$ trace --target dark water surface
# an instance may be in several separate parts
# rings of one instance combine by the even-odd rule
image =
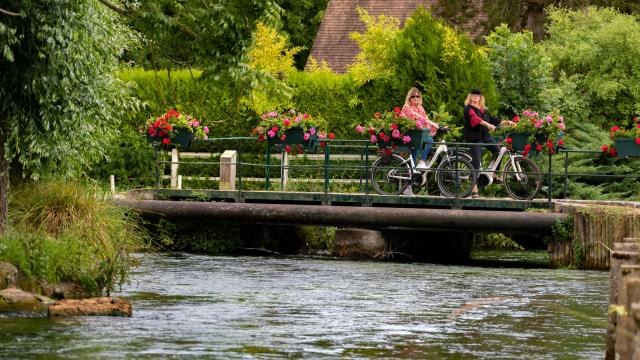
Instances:
[[[82,359],[233,358],[239,359],[316,358],[417,358],[514,359],[603,358],[605,346],[608,272],[407,264],[298,258],[218,257],[183,254],[143,254],[141,267],[135,269],[131,282],[118,294],[133,301],[133,318],[87,317],[61,319],[0,317],[0,358]]]

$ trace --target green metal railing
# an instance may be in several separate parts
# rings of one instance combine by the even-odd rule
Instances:
[[[377,155],[378,149],[368,140],[338,140],[324,139],[320,154],[323,155],[322,162],[322,190],[326,195],[331,191],[332,175],[336,170],[355,170],[358,176],[349,179],[359,182],[358,190],[368,195],[371,193],[370,184],[370,155]],[[253,137],[210,138],[206,142],[232,142],[234,146],[228,146],[228,150],[233,150],[237,151],[236,170],[237,191],[244,191],[245,171],[253,167],[264,167],[264,179],[266,192],[272,189],[271,178],[272,169],[281,168],[281,191],[284,186],[283,165],[281,160],[279,164],[272,164],[272,157],[279,153],[281,157],[283,152],[270,143],[265,142],[264,162],[258,164],[243,162],[243,144],[249,142],[254,143],[258,140]],[[599,156],[600,152],[596,151],[564,149],[560,148],[557,154],[564,155],[564,170],[560,173],[553,172],[553,166],[552,155],[548,155],[547,170],[539,173],[546,177],[547,187],[547,201],[551,204],[553,193],[554,178],[562,178],[563,184],[562,197],[567,198],[569,178],[576,177],[640,178],[634,175],[606,174],[594,174],[572,173],[568,171],[570,154],[595,154]],[[160,160],[158,145],[154,144],[156,188],[161,189],[160,164],[176,164],[175,161]],[[336,165],[332,160],[339,155],[344,154],[359,155],[358,165]],[[472,145],[490,146],[495,144],[459,143],[444,143],[453,151],[459,151]],[[318,165],[295,165],[287,164],[286,169],[317,169]],[[220,161],[198,161],[188,163],[194,165],[201,165],[220,166]]]

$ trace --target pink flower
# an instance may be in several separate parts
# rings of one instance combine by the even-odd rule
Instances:
[[[559,123],[558,125],[561,130],[565,130],[566,126],[564,123]]]
[[[536,112],[533,112],[532,115],[533,117],[537,117],[540,115]]]
[[[406,144],[410,142],[411,141],[411,137],[407,135],[405,135],[402,140],[404,144]]]
[[[198,120],[195,120],[192,122],[193,126],[198,127],[200,124]]]
[[[370,141],[373,143],[376,143],[377,141],[377,137],[375,135],[371,135]]]
[[[314,135],[316,132],[315,128],[311,127],[309,130],[309,133],[312,135]]]
[[[318,134],[318,138],[321,139],[325,139],[326,137],[326,135],[322,134]]]
[[[209,128],[206,126],[204,126],[203,129],[204,133],[207,134],[209,133]]]
[[[284,119],[283,122],[284,126],[289,126],[291,125],[291,121],[288,119]]]
[[[532,116],[531,112],[525,110],[525,111],[522,112],[522,114],[529,117]]]
[[[558,117],[558,122],[562,123],[564,120],[565,119],[561,116]]]
[[[286,139],[286,135],[284,134],[282,134],[280,138],[281,141],[285,141]]]
[[[536,128],[540,128],[543,123],[540,119],[539,121],[536,122],[535,126]]]
[[[303,138],[306,142],[307,141],[310,139],[310,134],[308,133],[304,133]]]
[[[277,133],[272,130],[269,130],[267,133],[270,138],[273,138],[275,135]]]
[[[418,120],[415,122],[416,128],[421,129],[423,128],[423,125],[421,121]]]
[[[188,126],[193,126],[193,122],[190,121],[188,122],[187,123]]]
[[[298,116],[294,118],[294,122],[297,123],[299,123],[300,119],[300,117]]]
[[[401,134],[400,134],[399,130],[395,129],[392,133],[392,137],[397,139],[400,138]]]
[[[546,120],[549,124],[550,123],[553,121],[553,118],[549,115],[547,115]]]
[[[362,134],[363,132],[364,134],[365,129],[362,125],[358,125],[357,127],[356,125],[356,130],[357,132]]]

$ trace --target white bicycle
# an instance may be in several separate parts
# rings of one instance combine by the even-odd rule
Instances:
[[[491,185],[496,177],[502,182],[508,194],[513,198],[519,200],[529,200],[535,197],[541,188],[542,180],[542,176],[539,168],[536,163],[532,160],[519,154],[509,151],[507,147],[502,146],[498,155],[493,158],[489,164],[487,170],[478,172],[477,181],[478,186],[482,187]],[[505,155],[507,161],[504,163]]]
[[[471,164],[469,154],[462,152],[456,153],[447,147],[443,139],[437,145],[434,153],[426,163],[426,169],[415,169],[415,161],[409,150],[409,157],[404,158],[397,154],[384,154],[374,161],[371,170],[371,178],[373,186],[377,193],[384,195],[395,195],[403,193],[411,185],[415,194],[427,183],[427,176],[430,171],[435,171],[437,185],[442,195],[449,197],[465,197],[469,196],[475,183],[475,173]],[[441,128],[438,133],[449,132],[449,128]],[[433,167],[439,161],[438,167]]]

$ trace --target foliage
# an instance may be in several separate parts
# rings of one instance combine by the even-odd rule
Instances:
[[[6,236],[0,238],[0,259],[16,264],[28,277],[52,283],[63,281],[70,281],[78,283],[94,294],[108,293],[126,281],[130,268],[135,262],[130,253],[140,249],[144,245],[145,232],[138,227],[136,217],[129,213],[125,209],[115,206],[96,186],[71,182],[64,180],[48,180],[23,185],[12,193],[10,218],[11,226]]]
[[[292,45],[296,47],[300,47],[301,51],[294,54],[295,66],[298,70],[304,70],[308,58],[319,27],[323,19],[328,0],[278,0],[282,10],[281,14],[282,26],[282,30],[288,34]]]
[[[206,126],[201,124],[199,120],[193,116],[178,112],[174,109],[169,109],[166,113],[157,117],[150,117],[147,121],[142,131],[144,133],[146,133],[149,138],[160,141],[167,146],[171,142],[171,138],[176,135],[179,128],[185,129],[194,134],[195,138],[198,139],[206,140],[210,129]]]
[[[553,74],[557,84],[552,93],[558,109],[574,122],[589,122],[597,124],[604,128],[609,128],[615,118],[630,118],[640,112],[640,69],[637,65],[637,59],[640,54],[640,24],[635,17],[622,14],[613,9],[589,7],[579,11],[551,7],[548,12],[550,22],[548,28],[549,37],[544,44],[553,66]]]
[[[322,140],[327,136],[322,128],[324,126],[324,120],[320,118],[315,118],[306,113],[297,112],[295,109],[291,109],[279,113],[274,111],[267,113],[261,115],[261,120],[257,127],[253,129],[252,133],[256,134],[259,140],[278,139],[284,142],[286,139],[288,130],[299,128],[303,131],[303,140],[306,142],[318,139]],[[285,151],[290,152],[291,147],[287,146]],[[334,138],[334,134],[329,134],[329,138]],[[303,149],[299,147],[299,153]]]
[[[564,122],[564,118],[557,113],[545,115],[526,110],[522,112],[522,118],[515,116],[512,120],[515,124],[515,126],[500,128],[495,133],[500,134],[507,135],[505,142],[507,147],[512,151],[512,138],[509,136],[516,133],[524,133],[529,134],[528,142],[524,147],[524,151],[523,155],[527,156],[532,149],[531,143],[535,145],[535,150],[539,152],[542,151],[550,154],[554,154],[558,146],[564,146],[564,141],[563,136],[566,130],[566,126]]]
[[[94,1],[19,1],[14,5],[22,13],[19,17],[3,16],[0,33],[5,42],[0,60],[0,121],[8,139],[0,146],[7,151],[6,158],[13,158],[20,163],[26,175],[36,178],[50,173],[75,174],[86,169],[92,162],[102,160],[106,144],[118,135],[118,121],[137,106],[129,97],[127,86],[114,76],[118,56],[136,40],[131,33],[106,8]]]
[[[356,10],[361,20],[364,24],[367,31],[363,34],[355,32],[350,34],[350,38],[356,42],[362,51],[357,56],[354,63],[348,67],[349,74],[355,79],[358,84],[363,84],[371,80],[378,78],[388,78],[392,76],[393,72],[393,65],[391,58],[390,49],[388,45],[393,42],[399,31],[399,27],[400,21],[393,16],[379,15],[377,19],[369,14],[366,10],[358,6]]]
[[[474,249],[492,249],[515,250],[524,250],[524,248],[508,236],[504,234],[500,233],[478,233],[474,238]]]
[[[409,144],[412,140],[409,132],[423,129],[430,129],[429,123],[426,119],[412,119],[401,116],[401,109],[397,107],[392,111],[375,112],[368,123],[364,125],[360,124],[356,126],[355,130],[360,134],[365,134],[370,137],[370,142],[390,145],[391,144]]]
[[[496,85],[496,89],[500,97],[500,103],[501,113],[509,118],[528,108],[543,109],[545,104],[542,94],[546,89],[550,80],[550,69],[551,65],[548,58],[544,54],[544,50],[541,45],[534,44],[532,32],[524,31],[512,34],[506,24],[502,24],[486,37],[487,45],[489,49],[488,56],[491,66],[491,71]]]
[[[466,96],[472,88],[482,88],[488,108],[497,109],[497,98],[489,67],[489,63],[484,51],[473,44],[467,35],[454,30],[443,21],[433,18],[428,11],[421,7],[406,21],[405,25],[393,42],[389,45],[394,72],[389,84],[394,92],[402,94],[415,85],[423,91],[423,106],[428,110],[437,108],[440,104],[444,103],[453,116],[461,121],[463,105]]]
[[[620,128],[619,126],[615,125],[610,129],[610,138],[636,138],[636,143],[640,144],[640,125],[639,118],[635,117],[633,121],[636,124],[631,125],[629,129]]]
[[[563,219],[558,219],[552,227],[551,232],[552,230],[552,236],[554,240],[561,243],[568,242],[573,240],[574,232],[574,222],[573,216],[568,216]]]
[[[265,112],[270,109],[282,106],[287,104],[291,98],[291,89],[286,84],[285,80],[288,74],[296,70],[294,67],[294,55],[303,49],[299,47],[286,49],[287,37],[278,33],[276,29],[259,22],[254,37],[254,44],[249,52],[250,66],[254,69],[264,72],[266,76],[261,79],[264,80],[256,84],[251,92],[252,108],[258,112]]]

